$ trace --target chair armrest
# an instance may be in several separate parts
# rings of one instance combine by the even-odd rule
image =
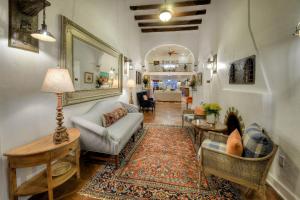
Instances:
[[[108,134],[108,130],[104,127],[100,126],[97,124],[91,122],[83,118],[79,117],[72,117],[71,120],[75,125],[79,125],[78,126],[88,130],[91,132],[92,132],[100,136],[104,137]]]
[[[272,160],[272,155],[262,158],[246,158],[228,154],[226,152],[222,152],[212,149],[204,147],[201,147],[201,157],[200,155],[201,161],[201,165],[203,169],[207,172],[215,175],[241,184],[245,183],[250,184],[254,187],[264,184],[266,175],[269,169],[267,167]]]
[[[226,144],[227,142],[228,137],[227,135],[223,135],[223,134],[210,131],[207,132],[206,131],[204,135],[205,139],[209,139],[213,141],[224,143]]]

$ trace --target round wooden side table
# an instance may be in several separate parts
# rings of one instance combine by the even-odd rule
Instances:
[[[209,131],[221,133],[226,134],[227,130],[227,126],[224,124],[220,122],[217,122],[215,125],[207,123],[206,120],[200,119],[195,119],[197,120],[193,120],[191,123],[194,129],[194,134],[196,149],[197,149],[201,146],[204,134],[204,133]],[[197,137],[198,135],[199,139],[197,141]]]

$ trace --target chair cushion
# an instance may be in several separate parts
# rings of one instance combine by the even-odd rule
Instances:
[[[183,117],[184,121],[190,122],[195,119],[195,115],[193,114],[184,114]]]
[[[226,149],[226,153],[238,156],[242,156],[243,150],[242,139],[238,130],[236,128],[229,136],[227,140]]]
[[[113,112],[106,113],[102,115],[102,123],[104,127],[108,127],[110,126],[117,121],[126,115],[127,115],[127,110],[125,108],[121,107],[119,108],[118,108],[112,111]]]
[[[146,101],[148,100],[148,96],[147,95],[143,95],[143,100]]]
[[[202,143],[201,147],[203,147],[216,150],[222,152],[226,152],[226,144],[224,143],[213,141],[209,139],[205,139]]]
[[[268,136],[263,133],[263,131],[262,127],[255,123],[253,123],[245,129],[245,132],[243,136],[244,156],[244,157],[255,158],[263,157],[267,155],[271,152],[273,148],[273,144],[271,140]]]

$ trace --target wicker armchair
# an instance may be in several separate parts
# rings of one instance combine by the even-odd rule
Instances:
[[[266,199],[265,195],[265,191],[266,187],[265,185],[268,172],[277,150],[278,146],[274,144],[272,152],[268,155],[264,157],[260,158],[246,158],[233,155],[227,154],[223,152],[209,148],[201,147],[200,155],[200,163],[203,173],[207,174],[211,174],[241,185],[259,192],[263,199]],[[206,138],[217,142],[226,143],[228,136],[212,132],[209,132],[206,136]]]

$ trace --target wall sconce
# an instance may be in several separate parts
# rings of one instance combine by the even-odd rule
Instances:
[[[296,31],[292,34],[295,36],[300,37],[300,23],[298,23],[297,27],[296,25]]]
[[[216,55],[210,57],[207,62],[208,64],[207,68],[212,70],[213,74],[216,74],[217,72],[217,54],[214,54]]]

